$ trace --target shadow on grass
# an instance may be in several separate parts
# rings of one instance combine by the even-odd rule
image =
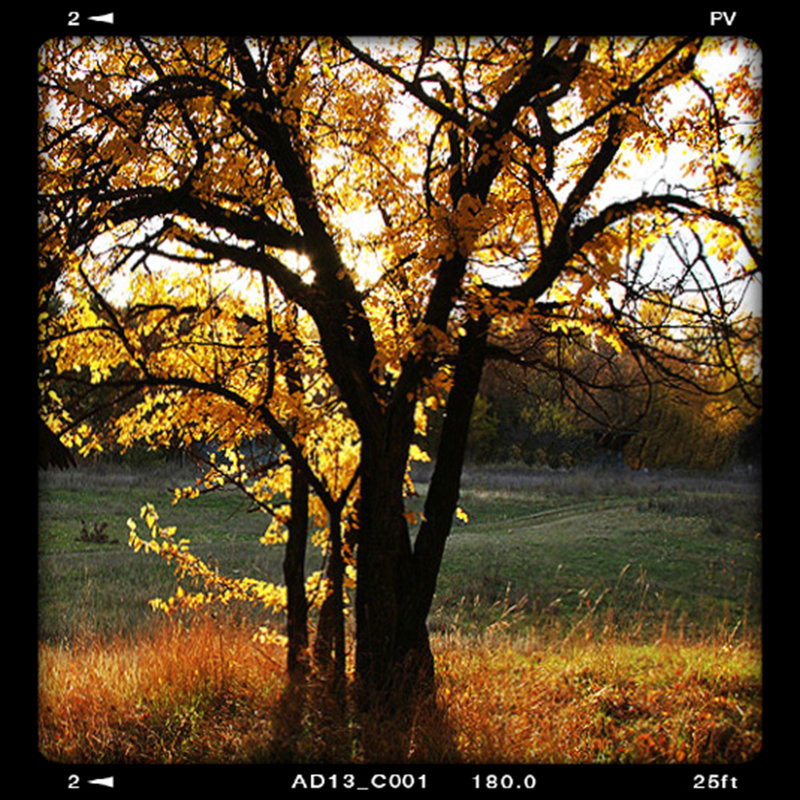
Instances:
[[[271,714],[272,726],[271,736],[261,752],[253,754],[255,760],[278,763],[454,763],[461,760],[446,712],[431,698],[420,701],[407,711],[388,718],[381,718],[355,710],[350,699],[323,680],[315,679],[288,681]]]

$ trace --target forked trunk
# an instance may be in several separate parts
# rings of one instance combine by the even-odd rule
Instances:
[[[470,417],[486,353],[487,321],[483,318],[468,324],[468,334],[461,339],[452,389],[448,401],[444,427],[425,506],[424,519],[412,550],[403,500],[403,482],[411,425],[388,428],[373,440],[362,439],[361,515],[358,556],[356,669],[362,707],[391,714],[408,708],[414,701],[430,695],[434,689],[434,664],[426,622],[434,595],[439,568],[457,504]],[[368,446],[374,440],[383,446]]]

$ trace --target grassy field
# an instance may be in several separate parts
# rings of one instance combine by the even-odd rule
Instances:
[[[548,472],[493,468],[466,472],[461,500],[470,522],[456,525],[447,546],[430,625],[440,683],[435,714],[418,720],[412,740],[386,755],[392,760],[486,762],[738,762],[754,757],[760,746],[761,507],[758,482],[746,474],[719,475],[612,472]],[[168,564],[128,549],[126,520],[152,501],[162,519],[225,573],[280,580],[281,552],[257,544],[267,520],[233,490],[171,505],[172,489],[192,476],[166,471],[106,470],[47,473],[40,482],[39,523],[40,746],[50,759],[84,762],[360,760],[353,719],[332,724],[312,702],[288,713],[281,651],[253,644],[251,630],[234,617],[184,628],[166,624],[149,610],[147,599],[171,594],[176,586]]]
[[[665,623],[681,625],[685,633],[700,635],[719,626],[759,626],[761,611],[761,506],[758,485],[745,477],[621,472],[531,473],[501,471],[467,473],[461,502],[471,521],[456,528],[447,545],[433,620],[448,624],[455,612],[460,625],[491,623],[486,607],[528,609],[528,613],[514,615],[522,625],[560,623],[565,627],[587,621],[650,634]]]

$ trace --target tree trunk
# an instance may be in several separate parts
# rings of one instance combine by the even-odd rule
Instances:
[[[446,542],[458,504],[461,477],[474,402],[477,395],[486,354],[488,320],[482,317],[467,324],[467,332],[460,341],[453,383],[448,399],[439,445],[424,507],[423,518],[414,546],[414,585],[404,617],[408,630],[406,635],[410,642],[417,641],[421,636],[420,628],[424,629],[434,596],[439,572]]]
[[[330,582],[330,590],[321,607],[314,649],[315,666],[323,672],[332,671],[336,688],[343,688],[345,678],[345,640],[344,617],[344,563],[342,555],[341,508],[337,507],[329,512],[329,520],[331,553],[326,576]]]
[[[308,511],[309,491],[308,482],[303,471],[299,466],[293,464],[291,480],[291,517],[288,527],[288,539],[284,557],[283,568],[287,591],[287,636],[288,640],[287,667],[291,679],[303,679],[307,673],[308,630],[307,623],[308,613],[305,589],[305,576],[304,567],[308,529]]]
[[[410,439],[398,435],[397,431],[386,430],[374,438],[362,438],[362,454],[360,520],[357,560],[356,621],[357,629],[356,674],[360,707],[366,710],[390,710],[403,704],[407,690],[403,669],[405,657],[404,644],[398,637],[400,622],[411,586],[412,555],[402,496],[404,468]]]

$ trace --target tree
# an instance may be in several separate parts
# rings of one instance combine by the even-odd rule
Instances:
[[[63,312],[41,318],[41,350],[63,377],[86,390],[113,388],[129,402],[112,423],[117,442],[215,441],[219,475],[237,476],[273,515],[272,538],[291,536],[295,560],[305,548],[305,505],[324,532],[318,542],[330,556],[332,601],[341,606],[346,566],[355,567],[356,678],[361,706],[385,712],[405,708],[435,677],[426,621],[457,502],[467,434],[484,364],[522,324],[563,336],[575,331],[633,358],[650,380],[706,384],[708,350],[742,386],[758,381],[756,368],[745,375],[727,342],[753,321],[741,308],[745,290],[760,277],[760,101],[758,51],[745,41],[690,38],[411,38],[400,41],[305,38],[138,38],[52,40],[41,50],[40,265],[42,310],[54,291],[63,299]],[[99,432],[70,416],[42,385],[45,414],[67,442],[84,450],[103,446]],[[434,465],[419,528],[412,542],[406,505],[411,459],[430,456]],[[268,435],[280,444],[276,461],[257,475],[246,472],[240,455],[246,442]],[[432,410],[444,412],[437,451],[424,456],[417,444]],[[639,167],[665,160],[657,182],[644,182]],[[280,497],[301,497],[305,482],[309,501],[279,505]]]

